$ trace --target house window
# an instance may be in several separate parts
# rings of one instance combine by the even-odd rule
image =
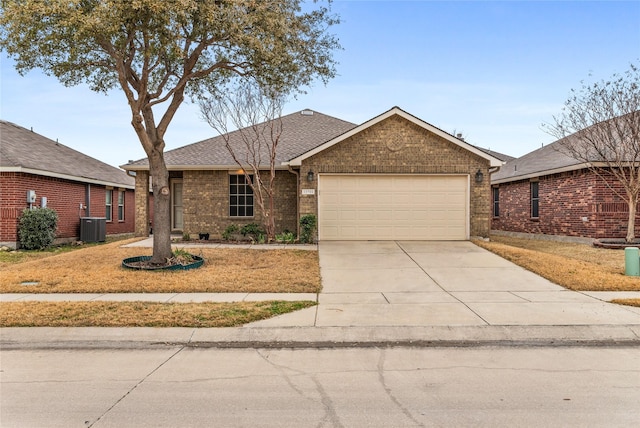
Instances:
[[[530,182],[531,205],[531,218],[539,218],[539,182]]]
[[[105,213],[106,221],[112,221],[112,203],[113,191],[111,190],[106,190],[105,198],[106,202],[106,209]]]
[[[118,191],[118,221],[124,221],[124,211],[125,195],[125,191]]]
[[[253,175],[248,175],[245,179],[245,175],[233,174],[229,176],[229,217],[253,217],[254,213],[254,201],[253,190],[246,180],[253,180]]]
[[[495,217],[499,217],[499,189],[498,187],[494,187],[493,189],[492,187],[493,203],[493,216]]]

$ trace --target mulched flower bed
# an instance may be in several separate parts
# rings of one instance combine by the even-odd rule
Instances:
[[[139,270],[188,270],[198,268],[202,266],[205,260],[202,257],[190,254],[189,257],[175,257],[168,259],[168,263],[164,265],[158,265],[150,262],[152,256],[140,256],[127,258],[122,261],[122,267],[130,269]]]
[[[607,239],[597,239],[593,241],[593,247],[612,249],[623,249],[629,247],[633,247],[640,248],[640,239],[636,239],[630,243],[626,242],[624,238],[611,238]]]

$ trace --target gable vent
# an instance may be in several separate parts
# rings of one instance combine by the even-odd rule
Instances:
[[[307,109],[301,111],[301,115],[306,116],[312,116],[314,114],[313,110]]]

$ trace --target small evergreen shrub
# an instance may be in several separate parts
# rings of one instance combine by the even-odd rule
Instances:
[[[228,226],[227,226],[225,230],[222,232],[222,236],[224,240],[230,240],[234,234],[240,233],[240,229],[238,225],[232,224]]]
[[[301,243],[313,243],[314,239],[314,234],[316,227],[317,223],[317,219],[315,215],[311,214],[307,214],[300,218],[301,233],[300,240]]]
[[[54,210],[47,208],[38,208],[34,209],[24,209],[19,221],[18,233],[21,247],[30,250],[41,250],[50,247],[54,241],[58,218],[57,214]]]

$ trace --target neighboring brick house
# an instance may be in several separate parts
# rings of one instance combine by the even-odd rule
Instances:
[[[276,181],[276,230],[296,231],[299,218],[307,213],[318,216],[318,238],[322,240],[465,240],[472,236],[488,236],[490,229],[490,170],[503,164],[499,159],[395,107],[359,126],[310,110],[305,110],[282,117],[283,131],[278,147]],[[226,149],[223,137],[219,136],[167,152],[165,158],[171,176],[172,214],[172,231],[193,235],[207,233],[218,238],[229,224],[261,223],[261,215],[241,173]],[[149,203],[143,196],[149,189],[149,168],[147,158],[121,166],[136,173],[136,234],[146,235],[149,216]],[[231,144],[240,146],[235,133],[229,133]]]
[[[129,233],[134,232],[134,196],[135,180],[124,171],[99,161],[27,129],[6,121],[0,121],[0,245],[16,248],[19,244],[18,233],[19,218],[24,208],[47,206],[58,213],[58,226],[56,232],[56,242],[77,240],[80,235],[80,217],[106,217],[106,235]],[[34,203],[28,203],[27,193],[35,193]]]
[[[624,238],[627,232],[628,212],[628,204],[611,189],[619,189],[621,194],[625,194],[619,183],[613,180],[608,183],[589,170],[585,164],[565,154],[560,150],[562,141],[557,141],[518,158],[510,160],[497,172],[491,176],[493,205],[492,234],[523,234],[571,237],[586,241],[602,238]],[[640,222],[636,221],[636,235],[640,234]]]

